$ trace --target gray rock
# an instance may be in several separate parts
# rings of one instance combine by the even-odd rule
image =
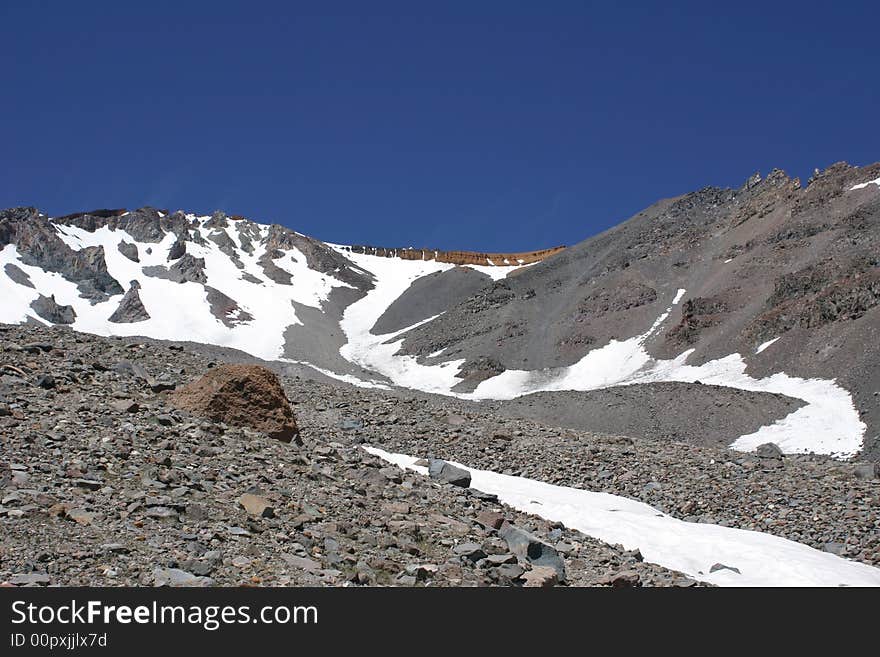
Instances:
[[[56,383],[54,377],[50,375],[39,375],[35,381],[35,385],[40,388],[47,389],[51,389],[55,387]]]
[[[717,564],[712,565],[710,569],[710,573],[715,572],[721,570],[729,570],[738,574],[741,574],[740,570],[734,567],[732,567],[719,563],[715,563]]]
[[[198,576],[184,570],[176,568],[165,568],[157,567],[153,571],[154,586],[159,587],[167,586],[170,587],[206,587],[215,585],[214,580],[208,577],[204,577]]]
[[[39,317],[54,324],[73,324],[77,316],[73,307],[69,305],[62,306],[56,303],[54,295],[47,297],[41,294],[38,298],[31,303],[31,307]]]
[[[469,487],[471,482],[471,476],[468,471],[441,460],[437,459],[429,459],[429,476],[434,479],[444,481],[453,485],[465,488]]]
[[[118,251],[133,262],[139,263],[139,254],[137,245],[123,240],[118,245]]]
[[[204,284],[208,281],[205,271],[205,262],[204,258],[197,258],[189,254],[184,254],[170,267],[159,265],[143,267],[142,272],[149,276],[169,280],[178,283],[191,282]]]
[[[565,581],[566,575],[565,560],[554,547],[542,541],[532,534],[507,522],[499,530],[500,536],[504,539],[512,553],[526,560],[534,566],[545,566],[553,569],[557,574],[559,581]]]
[[[9,580],[11,584],[18,586],[44,586],[50,584],[51,578],[47,573],[28,573],[26,574],[17,574],[12,576]]]
[[[759,458],[770,459],[782,459],[784,455],[781,449],[774,443],[765,443],[760,445],[755,449],[755,453]]]
[[[282,554],[281,557],[285,563],[294,568],[310,571],[317,571],[321,569],[321,564],[315,560],[294,555]]]
[[[17,284],[34,289],[35,287],[31,280],[29,275],[13,263],[7,263],[4,268],[6,275]]]
[[[168,261],[176,260],[182,257],[186,252],[186,244],[185,239],[179,238],[175,242],[170,249],[167,257]]]
[[[486,557],[486,554],[480,544],[470,542],[466,542],[455,547],[453,551],[456,555],[475,563]]]
[[[137,280],[132,280],[129,289],[120,301],[118,306],[114,313],[109,317],[109,321],[115,323],[135,323],[148,320],[150,316],[143,304],[139,294],[140,285]]]

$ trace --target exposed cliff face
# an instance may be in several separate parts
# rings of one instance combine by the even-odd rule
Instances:
[[[564,250],[566,246],[559,246],[543,250],[513,253],[490,253],[466,251],[447,251],[422,248],[391,248],[360,245],[354,245],[350,247],[351,252],[382,257],[393,257],[410,260],[434,261],[459,265],[512,266],[536,263]]]

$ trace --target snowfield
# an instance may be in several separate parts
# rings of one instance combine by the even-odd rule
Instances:
[[[93,232],[70,226],[55,225],[60,238],[75,251],[90,246],[103,246],[108,272],[128,291],[131,280],[140,283],[139,295],[151,319],[135,323],[113,323],[108,320],[116,309],[121,296],[112,297],[109,301],[93,305],[79,295],[76,285],[61,276],[22,264],[13,244],[0,251],[0,264],[13,263],[29,275],[37,289],[17,285],[4,275],[0,275],[0,290],[4,294],[2,321],[17,323],[30,317],[42,322],[29,305],[42,293],[46,296],[54,295],[58,304],[72,306],[77,314],[73,329],[100,335],[145,336],[160,339],[194,341],[239,349],[260,358],[272,360],[282,355],[285,328],[299,323],[292,302],[320,308],[334,287],[352,287],[346,283],[308,268],[304,255],[294,248],[273,262],[293,275],[294,285],[279,284],[266,277],[257,261],[265,252],[265,245],[255,245],[253,256],[242,250],[237,230],[194,228],[205,239],[209,234],[225,232],[237,245],[236,254],[244,265],[242,270],[211,240],[202,245],[187,241],[187,254],[204,259],[207,284],[236,301],[241,309],[252,315],[253,320],[228,327],[211,314],[204,285],[192,282],[179,283],[145,274],[142,268],[156,265],[171,266],[167,256],[176,239],[170,232],[160,243],[138,243],[127,232],[103,227]],[[140,263],[134,262],[119,252],[118,245],[123,241],[137,245]],[[261,282],[249,282],[241,277],[246,272]],[[211,217],[187,216],[202,223]],[[264,240],[268,226],[260,226]]]
[[[645,560],[683,573],[698,580],[722,586],[880,586],[880,569],[846,559],[773,535],[703,523],[689,523],[664,514],[648,505],[625,497],[548,484],[540,481],[469,468],[455,463],[472,473],[472,488],[499,496],[499,501],[519,510],[554,521],[610,544],[621,544],[627,550],[639,549]],[[427,468],[414,465],[418,458],[392,453],[373,447],[365,447],[368,452],[400,467],[427,474]],[[711,572],[716,563],[727,567]]]

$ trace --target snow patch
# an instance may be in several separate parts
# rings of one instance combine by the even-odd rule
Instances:
[[[878,178],[873,180],[867,181],[863,183],[857,184],[851,187],[849,191],[852,191],[864,188],[871,184],[875,185],[880,186],[880,178]]]
[[[880,586],[880,569],[846,559],[774,535],[704,523],[689,523],[667,515],[644,503],[620,496],[549,484],[541,481],[470,468],[455,463],[471,472],[473,488],[498,496],[500,501],[518,510],[555,521],[610,544],[620,544],[627,550],[638,549],[646,561],[682,572],[693,578],[721,586]],[[427,475],[427,468],[414,465],[416,458],[366,446],[366,451],[401,467]],[[739,573],[726,569],[709,572],[716,562],[738,569]]]
[[[759,354],[761,353],[781,338],[777,337],[763,343],[756,348],[755,354]]]

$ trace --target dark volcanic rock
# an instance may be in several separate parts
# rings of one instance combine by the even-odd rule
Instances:
[[[104,301],[110,296],[123,293],[121,286],[108,272],[102,246],[86,247],[75,251],[61,240],[54,225],[34,208],[14,208],[0,212],[0,248],[10,243],[15,244],[23,263],[60,274],[68,280],[77,284],[81,295],[94,303]]]
[[[265,367],[254,365],[223,365],[211,370],[201,378],[177,390],[173,395],[174,402],[178,407],[203,417],[235,426],[250,427],[271,437],[286,442],[299,438],[299,429],[285,393],[276,375]]]
[[[203,284],[207,282],[207,277],[205,273],[205,262],[204,258],[197,258],[189,254],[183,254],[170,268],[162,265],[149,266],[143,268],[144,274],[158,278],[170,280],[177,283],[192,282]]]
[[[76,313],[72,306],[62,306],[56,303],[54,296],[48,297],[41,295],[31,303],[31,308],[42,318],[54,324],[71,324],[75,321]]]
[[[131,282],[129,289],[120,301],[116,311],[110,316],[109,321],[116,323],[134,323],[150,319],[150,316],[143,304],[139,295],[140,284],[135,280]]]
[[[251,321],[253,317],[239,306],[237,302],[215,288],[209,286],[205,286],[207,293],[207,300],[210,306],[211,314],[228,327],[233,327],[239,324]]]
[[[176,260],[182,257],[186,252],[186,241],[182,238],[178,238],[178,240],[174,243],[169,251],[167,258],[168,261]]]
[[[137,245],[123,240],[118,245],[119,252],[134,262],[139,262],[139,254]]]
[[[32,288],[35,288],[28,274],[14,264],[12,263],[7,263],[4,268],[6,275],[15,282],[20,285]]]
[[[288,272],[279,267],[274,263],[274,259],[283,255],[280,251],[267,249],[266,253],[262,256],[258,261],[266,277],[279,284],[286,285],[291,285],[292,275]]]
[[[429,474],[432,478],[441,480],[456,486],[466,488],[470,486],[471,476],[468,471],[453,465],[445,461],[437,459],[431,459],[429,462]]]

